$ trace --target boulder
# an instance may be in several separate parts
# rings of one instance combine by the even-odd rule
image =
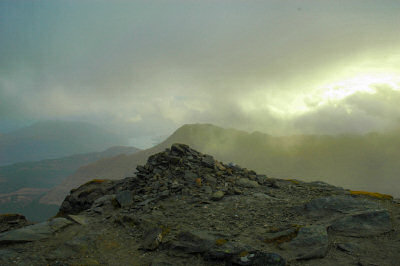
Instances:
[[[160,244],[163,238],[162,229],[158,227],[153,227],[145,232],[143,237],[142,248],[146,250],[155,250]]]
[[[105,195],[114,194],[114,190],[116,189],[114,181],[108,180],[95,179],[90,181],[76,189],[71,190],[71,193],[66,197],[61,205],[59,213],[60,215],[73,214],[78,214],[82,211],[90,208],[95,201]]]
[[[18,214],[0,214],[0,233],[14,229],[17,229],[26,226],[30,224],[26,219],[25,216]]]
[[[122,191],[117,192],[116,196],[116,200],[122,208],[129,206],[133,203],[133,198],[132,191],[126,190]]]
[[[218,201],[222,199],[224,197],[225,193],[222,191],[217,191],[213,193],[211,197],[211,200]]]
[[[289,242],[281,244],[281,248],[288,250],[291,255],[296,259],[303,259],[324,258],[328,250],[328,237],[327,230],[325,226],[316,225],[314,226],[308,226],[300,228],[298,235],[294,239]]]
[[[259,185],[257,181],[254,181],[247,178],[239,178],[236,182],[237,185],[248,188],[254,188],[259,187]]]

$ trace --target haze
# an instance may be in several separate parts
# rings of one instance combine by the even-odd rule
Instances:
[[[4,1],[0,3],[0,132],[4,133],[39,120],[76,120],[95,123],[129,135],[137,146],[146,147],[154,137],[167,135],[184,123],[208,123],[250,131],[256,130],[277,135],[359,133],[399,128],[400,113],[400,1],[345,0],[341,1],[102,1]]]

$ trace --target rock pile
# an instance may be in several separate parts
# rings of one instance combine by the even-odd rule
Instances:
[[[356,193],[324,183],[274,179],[231,163],[225,164],[182,144],[173,144],[171,148],[149,157],[146,165],[138,166],[135,175],[116,181],[95,179],[70,192],[60,208],[59,217],[43,223],[5,232],[0,235],[0,262],[5,265],[22,264],[27,260],[39,264],[62,265],[78,264],[91,265],[97,264],[114,265],[324,265],[395,265],[400,259],[400,207],[396,200],[386,197],[370,197],[371,193]]]
[[[203,154],[183,144],[174,144],[167,150],[149,157],[145,166],[137,166],[136,175],[119,181],[99,180],[94,180],[72,191],[70,195],[66,197],[60,209],[61,214],[75,214],[90,208],[95,201],[99,208],[102,204],[104,198],[112,199],[106,195],[115,195],[115,203],[125,208],[130,207],[135,209],[153,205],[156,202],[173,195],[189,195],[195,200],[220,200],[226,195],[241,194],[252,188],[256,188],[262,185],[276,188],[276,183],[274,179],[269,178],[265,175],[259,175],[254,171],[242,168],[232,163],[226,165],[215,160],[212,156]],[[101,211],[101,207],[96,210]]]

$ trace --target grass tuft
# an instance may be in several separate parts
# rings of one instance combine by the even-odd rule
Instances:
[[[379,199],[386,200],[393,200],[393,196],[387,194],[383,194],[375,192],[361,191],[350,191],[350,194],[353,195],[358,195],[367,196]]]
[[[287,179],[287,181],[293,182],[292,183],[297,185],[301,183],[297,180],[295,179]]]
[[[92,180],[91,180],[84,184],[84,185],[95,184],[100,184],[108,180],[104,179],[94,179]]]

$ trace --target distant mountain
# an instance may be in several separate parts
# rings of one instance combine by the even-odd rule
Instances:
[[[116,146],[101,152],[97,152],[73,155],[60,158],[29,162],[17,163],[0,167],[0,193],[10,193],[25,187],[49,189],[61,183],[64,178],[73,173],[81,166],[91,163],[103,158],[111,157],[122,154],[132,154],[140,150],[134,147]]]
[[[84,166],[63,181],[63,183],[48,192],[39,202],[43,203],[60,204],[70,190],[92,179],[117,179],[132,175],[137,165],[144,164],[148,156],[163,150],[174,143],[184,143],[204,153],[212,154],[218,160],[229,162],[234,162],[240,165],[277,178],[296,178],[311,181],[319,180],[328,182],[336,185],[391,194],[400,197],[400,165],[398,161],[400,157],[400,136],[398,132],[384,133],[373,133],[365,135],[341,135],[337,136],[319,135],[302,135],[278,137],[258,132],[250,133],[233,129],[226,129],[208,124],[183,125],[167,139],[153,148],[141,151],[131,155],[121,155],[116,157],[104,159]]]
[[[111,157],[122,154],[132,154],[140,150],[134,147],[116,146],[101,152],[96,152],[83,154],[79,154],[60,158],[31,162],[17,163],[0,167],[0,213],[5,213],[12,212],[23,213],[34,221],[35,219],[25,212],[32,210],[32,203],[34,203],[38,210],[31,213],[37,213],[35,217],[39,217],[41,212],[39,204],[35,199],[41,196],[45,192],[61,183],[63,179],[75,172],[80,167],[103,158]]]
[[[74,154],[100,151],[112,146],[127,144],[127,140],[107,130],[91,124],[82,122],[60,121],[46,121],[44,122],[39,122],[28,127],[23,128],[10,133],[0,135],[0,165],[13,164],[11,163],[57,158]]]

